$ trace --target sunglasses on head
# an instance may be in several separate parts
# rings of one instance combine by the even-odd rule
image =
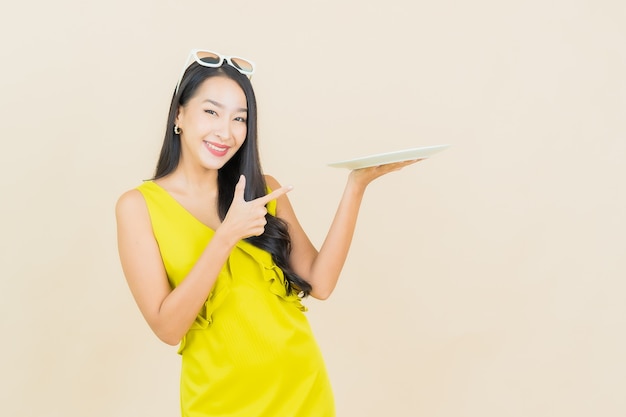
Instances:
[[[201,50],[192,50],[187,59],[177,83],[175,93],[177,95],[184,74],[189,64],[190,58],[192,58],[200,65],[213,68],[222,66],[223,62],[225,61],[230,65],[246,76],[251,77],[254,72],[255,64],[251,61],[244,58],[233,56],[225,56],[213,51]]]

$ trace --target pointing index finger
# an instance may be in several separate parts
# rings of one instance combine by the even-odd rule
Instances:
[[[293,186],[289,185],[287,185],[277,189],[266,195],[257,199],[257,201],[264,205],[271,201],[276,199],[285,194],[293,189]]]

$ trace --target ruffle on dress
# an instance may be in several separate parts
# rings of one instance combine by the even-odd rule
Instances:
[[[270,291],[287,302],[291,303],[302,312],[307,311],[307,308],[302,304],[301,299],[293,290],[288,293],[287,286],[287,282],[283,272],[273,261],[271,254],[243,240],[237,247],[257,262],[262,268],[262,272],[264,280],[267,284]]]
[[[219,275],[214,289],[210,292],[208,297],[196,318],[192,324],[188,331],[206,329],[213,323],[213,313],[223,302],[228,296],[231,290],[229,284],[224,281],[229,281],[232,279],[230,275],[223,270]],[[187,342],[187,334],[185,334],[181,340],[177,352],[178,354],[182,354]]]
[[[210,294],[189,330],[197,330],[209,328],[213,321],[213,314],[228,297],[231,290],[232,275],[245,274],[256,274],[260,273],[269,291],[303,312],[308,311],[307,307],[302,304],[301,299],[294,291],[287,292],[287,283],[283,272],[273,261],[271,254],[245,241],[239,241],[219,275],[214,288]],[[180,343],[177,353],[181,354],[186,344],[186,334]],[[243,269],[248,269],[244,265],[256,265],[257,272]],[[243,255],[247,260],[240,259]],[[253,263],[248,262],[251,257]]]

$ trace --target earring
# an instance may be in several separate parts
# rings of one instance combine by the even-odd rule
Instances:
[[[178,135],[180,135],[181,131],[181,129],[177,126],[179,125],[174,125],[174,133]]]

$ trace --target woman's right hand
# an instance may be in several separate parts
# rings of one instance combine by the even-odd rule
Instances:
[[[253,236],[258,236],[264,233],[265,229],[266,221],[265,217],[267,213],[266,205],[271,201],[292,190],[293,186],[284,186],[262,197],[249,201],[245,201],[244,196],[246,177],[242,174],[235,188],[233,200],[231,204],[224,220],[216,232],[220,232],[225,233],[234,240],[233,244],[242,239]]]

